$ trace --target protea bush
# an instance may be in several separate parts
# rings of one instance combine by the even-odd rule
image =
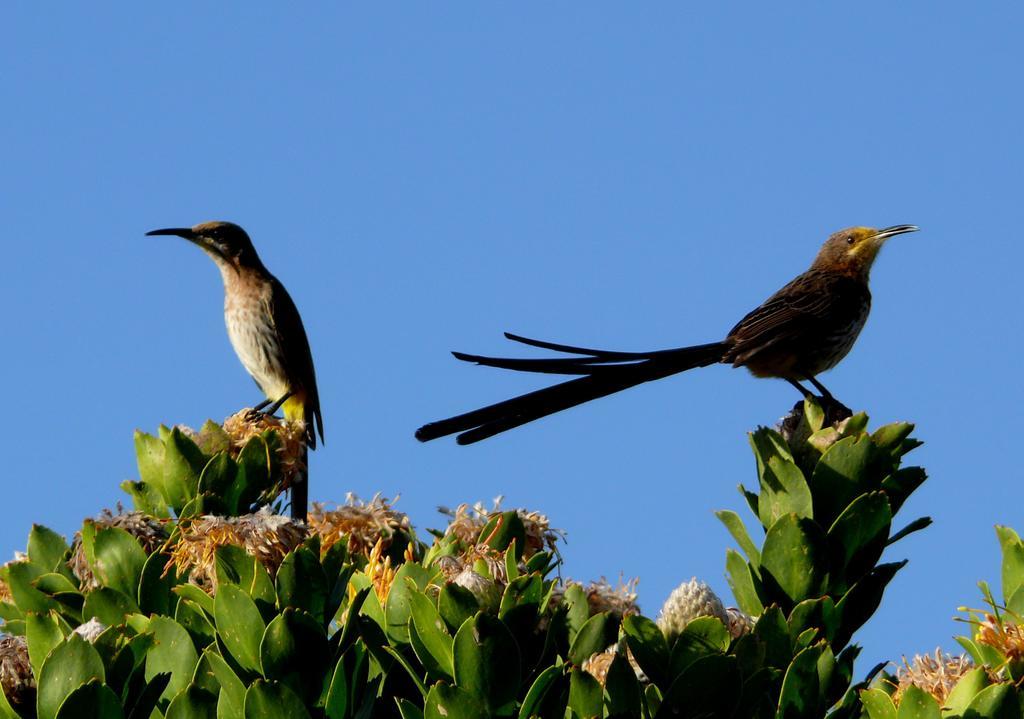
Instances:
[[[872,670],[856,679],[854,634],[876,610],[903,561],[879,563],[886,548],[928,522],[916,519],[894,532],[895,516],[926,474],[901,462],[918,443],[903,422],[869,432],[864,414],[827,426],[819,406],[808,401],[777,430],[759,429],[750,436],[757,467],[756,490],[741,489],[758,530],[751,534],[735,511],[718,513],[740,550],[727,550],[726,570],[735,599],[726,603],[696,578],[680,585],[653,619],[640,612],[634,583],[561,581],[560,534],[540,512],[477,505],[445,510],[444,527],[419,535],[391,500],[349,498],[339,506],[315,505],[306,524],[280,516],[280,494],[302,467],[301,429],[246,412],[197,432],[181,427],[135,437],[140,480],[123,484],[134,506],[89,518],[71,541],[42,526],[33,526],[25,553],[0,568],[0,717],[332,718],[643,717],[930,717],[931,706],[975,707],[973,717],[1006,705],[1024,671],[1024,645],[1016,618],[1024,609],[1024,545],[1005,529],[1004,606],[969,613],[968,670],[942,655],[932,660],[945,675],[942,699],[925,682]]]

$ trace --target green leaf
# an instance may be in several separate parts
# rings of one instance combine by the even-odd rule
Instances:
[[[488,719],[491,715],[484,704],[473,694],[458,687],[439,682],[430,689],[425,701],[424,714],[424,719]]]
[[[1020,719],[1022,715],[1021,709],[1013,686],[1008,684],[993,684],[980,691],[970,703],[964,713],[964,717],[983,717],[987,719]]]
[[[758,616],[764,609],[757,588],[758,582],[756,582],[748,562],[737,552],[731,548],[727,550],[726,566],[728,583],[741,610],[752,616]]]
[[[430,599],[422,592],[415,592],[410,595],[412,619],[410,638],[415,654],[431,677],[438,679],[454,679],[453,650],[453,639],[439,613]]]
[[[165,450],[163,442],[158,438],[140,431],[136,430],[134,437],[137,464],[141,483],[147,488],[145,492],[147,496],[154,490],[160,497],[160,503],[165,505],[169,503],[167,489],[165,484],[163,467]],[[134,495],[130,490],[125,490]]]
[[[623,619],[622,626],[629,648],[643,672],[656,684],[663,687],[668,687],[669,649],[663,633],[654,621],[640,615],[630,615]]]
[[[736,512],[725,510],[721,510],[714,513],[736,541],[748,559],[755,567],[759,565],[760,561],[760,552],[750,537],[746,528],[742,520]]]
[[[177,604],[174,611],[174,620],[187,630],[196,647],[202,648],[207,646],[216,639],[216,630],[212,620],[196,603],[186,599],[181,599]]]
[[[916,686],[910,685],[902,695],[896,715],[897,719],[941,719],[941,713],[938,703],[932,696]]]
[[[302,701],[293,691],[283,684],[276,682],[268,682],[261,680],[257,680],[247,690],[244,703],[244,719],[309,719],[310,715]]]
[[[762,580],[767,588],[771,579],[791,603],[795,604],[804,599],[820,595],[828,572],[828,547],[825,534],[813,520],[802,518],[793,513],[780,517],[768,530],[762,550]]]
[[[276,593],[279,610],[288,607],[304,610],[323,626],[330,617],[325,617],[328,587],[328,581],[318,558],[309,550],[301,547],[287,554],[279,568],[276,579]]]
[[[451,631],[456,631],[479,610],[479,605],[474,595],[468,589],[453,583],[446,583],[441,590],[438,603],[439,612]]]
[[[943,709],[949,714],[956,715],[963,715],[974,698],[980,691],[990,684],[986,670],[982,666],[965,673],[953,687],[943,705]]]
[[[920,467],[905,467],[894,472],[883,480],[881,488],[888,494],[893,515],[897,513],[905,501],[926,479],[927,475],[924,469]]]
[[[385,602],[384,611],[387,635],[394,641],[405,644],[409,642],[409,631],[408,626],[412,613],[411,596],[422,591],[426,587],[430,576],[428,572],[415,563],[404,563],[397,571],[389,593]]]
[[[215,573],[218,587],[227,584],[237,585],[243,589],[249,594],[249,590],[253,584],[255,572],[255,559],[241,547],[230,545],[223,545],[216,548],[215,553]]]
[[[237,465],[230,457],[225,450],[215,454],[204,466],[198,481],[198,492],[211,494],[218,497],[224,497],[228,492],[236,477],[237,471]],[[243,512],[246,508],[227,506],[228,511],[234,514]]]
[[[610,716],[618,716],[637,717],[642,716],[642,709],[641,688],[636,675],[628,659],[617,653],[608,669],[604,686],[604,698]]]
[[[574,641],[579,631],[590,617],[590,609],[586,593],[579,584],[573,583],[566,586],[563,601],[567,608],[566,618],[568,630],[568,638],[570,643]]]
[[[57,719],[122,719],[124,715],[120,700],[112,690],[98,681],[94,680],[77,688],[69,694],[57,712]]]
[[[861,701],[867,711],[868,719],[896,719],[896,708],[889,694],[880,689],[868,689],[861,691],[860,695]]]
[[[105,527],[97,530],[94,541],[95,564],[94,569],[98,578],[103,585],[114,589],[133,599],[138,595],[139,580],[147,558],[146,554],[135,538],[125,530],[118,527]]]
[[[619,617],[608,612],[602,612],[591,617],[581,628],[571,646],[568,656],[570,662],[577,666],[581,666],[593,654],[605,651],[610,645],[614,644],[618,635]]]
[[[188,599],[196,604],[211,617],[214,615],[214,598],[197,586],[192,584],[185,583],[177,585],[173,588],[173,592],[183,598]]]
[[[6,575],[5,579],[18,609],[24,612],[46,613],[52,610],[60,612],[61,606],[56,601],[35,587],[34,582],[45,573],[42,568],[25,561],[17,561],[5,565]]]
[[[164,518],[171,516],[166,503],[160,492],[150,484],[140,481],[124,480],[118,486],[129,495],[132,499],[134,509],[149,515]]]
[[[54,648],[43,663],[37,679],[38,685],[36,712],[39,719],[55,719],[58,711],[65,700],[74,690],[92,680],[104,681],[105,675],[102,659],[93,646],[76,634],[72,634],[67,640]]]
[[[263,636],[260,647],[261,670],[264,677],[271,680],[277,680],[286,685],[309,704],[315,703],[321,691],[325,672],[329,667],[329,652],[327,638],[322,624],[307,613],[289,607],[269,623]]]
[[[403,698],[397,698],[396,702],[401,719],[424,719],[423,711],[413,703]]]
[[[138,604],[142,613],[149,614],[173,615],[178,598],[173,592],[174,587],[179,580],[173,566],[165,571],[170,557],[159,552],[155,552],[146,559],[140,575],[138,589]]]
[[[27,551],[29,561],[49,572],[56,571],[63,561],[69,549],[63,537],[47,527],[37,524],[33,524],[28,538]]]
[[[905,422],[896,422],[881,427],[874,432],[871,436],[872,441],[878,449],[887,452],[895,452],[901,447],[904,440],[910,435],[914,428],[913,424]]]
[[[85,597],[82,613],[84,622],[94,617],[107,626],[116,626],[125,623],[127,615],[138,613],[140,609],[132,598],[117,590],[107,587],[100,587],[89,592]]]
[[[518,715],[519,719],[528,719],[532,717],[545,716],[543,712],[548,701],[558,696],[565,688],[565,675],[563,669],[557,666],[549,666],[538,675],[528,691],[524,699]],[[566,699],[562,699],[561,706],[556,708],[551,715],[561,717],[565,714]]]
[[[195,671],[198,660],[198,655],[187,631],[179,624],[170,618],[162,616],[155,616],[151,618],[147,632],[153,636],[155,642],[146,654],[145,677],[149,681],[158,674],[170,673],[170,681],[160,697],[165,700],[169,700],[188,685]]]
[[[824,644],[819,644],[802,650],[794,657],[785,674],[779,698],[778,717],[807,717],[824,715],[825,707],[820,707],[820,693],[818,669],[818,662],[822,654]]]
[[[453,651],[453,662],[456,685],[472,694],[492,711],[502,713],[515,700],[520,680],[520,660],[518,646],[513,636],[501,620],[483,613],[479,613],[461,627],[454,638]]]
[[[191,439],[182,433],[178,427],[173,427],[164,440],[163,473],[163,493],[167,503],[179,513],[184,506],[197,495],[199,477],[208,460]]]
[[[491,517],[479,534],[478,542],[484,543],[500,552],[505,552],[511,544],[515,542],[515,557],[517,561],[521,559],[523,550],[526,544],[525,527],[522,520],[516,511],[507,511]]]
[[[367,682],[369,664],[371,664],[364,644],[354,644],[345,652],[337,663],[328,689],[324,711],[327,719],[345,719],[354,715],[361,710],[361,705],[375,698],[370,694],[375,694],[375,685],[373,681]]]
[[[868,468],[874,448],[869,436],[850,436],[840,440],[828,448],[817,463],[809,483],[814,493],[814,518],[824,526],[830,526],[853,499],[871,490],[877,489],[877,482],[873,483]]]
[[[707,656],[723,654],[728,648],[731,640],[728,629],[717,617],[702,616],[689,621],[673,645],[671,656],[671,670],[674,677],[680,674],[694,662]]]
[[[61,628],[56,611],[47,614],[27,613],[25,619],[25,634],[33,675],[39,677],[43,663],[49,653],[64,641],[65,636]]]
[[[828,539],[832,554],[832,586],[847,586],[873,567],[879,558],[887,543],[892,517],[887,496],[882,492],[871,492],[857,497],[840,515],[828,531]]]
[[[841,618],[840,628],[833,639],[833,647],[836,652],[844,647],[854,632],[868,620],[880,604],[885,588],[899,570],[906,564],[906,560],[899,562],[879,565],[870,573],[851,587],[837,604],[836,608]]]
[[[812,499],[810,489],[802,472],[796,464],[784,439],[774,430],[762,427],[750,435],[750,441],[756,456],[761,493],[758,499],[758,508],[759,518],[765,527],[771,527],[780,517],[793,512],[801,517],[808,518],[812,516]]]
[[[204,652],[204,658],[210,667],[220,687],[220,694],[219,703],[223,708],[222,716],[239,717],[243,716],[246,687],[223,657],[222,657],[211,647]]]
[[[820,632],[821,637],[831,642],[837,631],[840,621],[840,616],[831,597],[826,596],[805,600],[797,604],[791,612],[789,617],[790,633],[794,641],[809,629],[817,630],[809,636],[815,636]]]
[[[656,715],[658,719],[666,717],[729,717],[741,696],[741,678],[735,657],[720,655],[711,655],[693,662],[674,682],[665,694],[664,699]]]
[[[593,676],[579,668],[573,668],[570,678],[569,707],[578,719],[589,719],[603,716],[603,690],[601,685]]]
[[[1004,602],[1008,602],[1009,598],[1024,584],[1024,543],[1013,529],[1000,525],[996,525],[996,532],[1002,551],[1002,591]]]
[[[765,648],[765,663],[769,666],[783,671],[788,667],[793,655],[793,644],[788,623],[779,607],[774,605],[769,607],[759,617],[753,629],[753,635],[763,643]]]
[[[225,646],[235,660],[243,669],[254,672],[260,672],[260,645],[266,628],[259,610],[248,594],[233,584],[219,585],[214,603],[214,615],[218,633]]]
[[[240,452],[236,461],[238,468],[234,481],[224,499],[228,507],[247,508],[257,500],[261,494],[272,486],[271,477],[272,458],[265,439],[261,436],[253,436],[247,442]]]
[[[217,719],[218,695],[212,692],[194,685],[189,685],[186,689],[177,695],[171,702],[165,714],[166,719]]]
[[[539,573],[519,576],[508,583],[502,595],[499,611],[499,615],[503,620],[510,611],[524,610],[529,617],[532,623],[544,597],[543,592],[543,580]],[[533,610],[529,611],[530,606]]]
[[[170,674],[161,674],[146,682],[141,673],[137,672],[132,675],[132,679],[125,691],[125,696],[121,705],[128,707],[128,719],[134,719],[159,718],[157,707],[161,695],[165,689],[170,679]]]

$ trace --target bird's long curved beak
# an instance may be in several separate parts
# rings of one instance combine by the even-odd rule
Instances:
[[[884,240],[896,235],[918,231],[919,227],[912,225],[896,225],[879,230],[875,235],[873,239],[880,241]]]
[[[145,236],[178,236],[193,241],[196,239],[196,235],[191,228],[166,228],[164,229],[158,229],[147,232]]]

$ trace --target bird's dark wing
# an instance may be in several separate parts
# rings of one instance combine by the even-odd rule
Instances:
[[[812,270],[797,277],[740,320],[727,336],[727,341],[731,343],[730,358],[736,364],[742,364],[769,347],[821,333],[823,327],[842,326],[846,317],[837,317],[836,313],[858,312],[861,304],[850,299],[851,292],[870,301],[870,294],[864,284],[843,276],[832,273],[816,272]]]
[[[286,374],[305,392],[305,419],[307,427],[307,442],[310,448],[316,449],[316,434],[324,441],[323,423],[314,366],[309,343],[300,314],[294,302],[285,288],[276,278],[271,278],[273,289],[270,298],[271,305],[269,316],[274,319],[278,340],[284,352],[283,362]]]
[[[470,444],[559,411],[650,381],[693,368],[721,361],[727,345],[718,343],[644,353],[622,353],[591,350],[531,340],[524,343],[536,346],[590,354],[586,357],[542,359],[496,358],[454,353],[457,358],[483,365],[529,372],[584,375],[572,380],[532,392],[460,415],[425,425],[417,430],[416,437],[422,442],[459,432],[458,444]]]

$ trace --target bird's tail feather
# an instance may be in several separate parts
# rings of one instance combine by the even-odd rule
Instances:
[[[416,437],[421,441],[427,441],[459,432],[458,444],[470,444],[557,412],[628,388],[649,381],[720,361],[727,347],[726,343],[716,343],[645,353],[625,353],[577,348],[507,335],[511,339],[543,348],[589,355],[575,358],[535,359],[492,358],[454,353],[457,358],[483,365],[529,372],[584,375],[575,379],[529,393],[460,415],[425,425],[417,430]]]

